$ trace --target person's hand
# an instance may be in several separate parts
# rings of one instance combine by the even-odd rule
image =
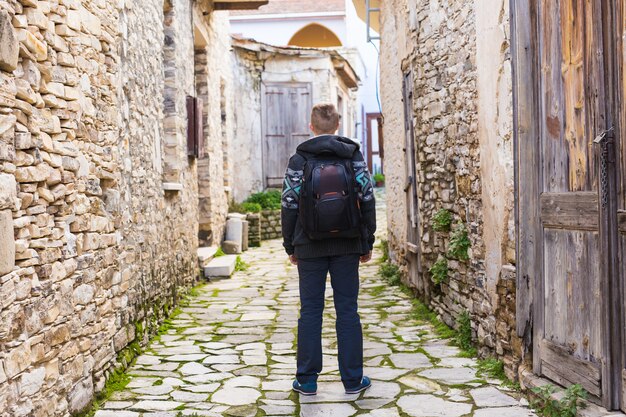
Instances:
[[[360,257],[360,261],[361,263],[365,263],[369,262],[372,258],[372,252],[370,251],[369,253]]]
[[[293,254],[291,255],[289,255],[289,261],[290,261],[292,265],[297,265],[298,263],[298,261],[295,255]]]

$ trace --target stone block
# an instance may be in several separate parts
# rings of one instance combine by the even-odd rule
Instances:
[[[229,254],[240,254],[242,251],[242,243],[233,241],[232,241],[227,240],[223,242],[222,247],[224,253]]]
[[[227,277],[231,276],[234,271],[236,263],[236,255],[228,255],[215,258],[204,268],[204,273],[206,277]]]
[[[206,266],[214,257],[216,252],[217,252],[218,248],[217,246],[213,246],[209,247],[202,247],[198,248],[197,252],[199,264],[202,267]]]
[[[12,214],[10,210],[0,211],[0,276],[5,275],[12,271],[15,265],[15,248],[14,231]]]
[[[69,397],[70,411],[72,414],[76,414],[85,410],[91,403],[93,398],[94,392],[93,379],[89,377],[78,383],[74,386],[70,393]]]
[[[226,226],[225,241],[237,242],[240,246],[243,238],[242,234],[243,230],[242,220],[239,218],[231,218],[227,220]]]
[[[8,378],[11,378],[25,370],[30,366],[31,362],[31,352],[30,345],[26,342],[14,348],[8,353],[4,363],[6,374]]]
[[[17,185],[14,176],[9,174],[4,174],[0,173],[0,210],[10,209],[14,208],[16,204],[17,194]]]
[[[24,8],[24,15],[26,15],[27,19],[29,25],[38,27],[40,29],[46,30],[48,27],[48,19],[42,11],[37,8],[33,8],[27,7],[29,8]]]
[[[26,183],[41,182],[46,181],[50,172],[50,168],[44,164],[40,164],[35,166],[17,168],[15,175],[16,179],[21,183]]]
[[[25,396],[31,396],[39,392],[43,385],[44,384],[46,372],[44,367],[40,367],[29,372],[22,374],[18,387],[19,389],[19,394]]]
[[[33,34],[29,31],[24,29],[19,29],[17,36],[19,41],[32,53],[37,61],[43,61],[47,59],[48,55],[47,48],[46,44],[42,42]]]
[[[12,142],[14,138],[14,132],[17,119],[15,115],[4,115],[0,114],[0,138],[9,138]]]
[[[0,69],[10,72],[14,71],[17,68],[19,55],[19,43],[12,24],[12,20],[6,10],[0,10],[0,38],[3,42],[0,42]]]
[[[247,251],[249,247],[249,225],[248,221],[244,220],[242,222],[243,227],[243,231],[242,236],[243,234],[242,247],[242,251]]]
[[[71,335],[69,329],[66,325],[62,325],[55,328],[53,328],[46,332],[45,339],[47,344],[52,347],[70,340]]]
[[[84,305],[89,303],[93,298],[94,294],[94,290],[92,286],[87,284],[82,284],[75,289],[73,293],[73,300],[74,304]]]

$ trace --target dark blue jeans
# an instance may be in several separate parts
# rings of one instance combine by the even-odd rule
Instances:
[[[336,329],[338,341],[338,361],[342,382],[347,389],[360,385],[363,374],[363,344],[362,331],[358,309],[359,277],[359,255],[337,256],[298,260],[299,281],[301,308],[298,324],[297,378],[300,383],[316,382],[322,367],[322,347],[321,336],[327,274],[330,272],[336,315]]]

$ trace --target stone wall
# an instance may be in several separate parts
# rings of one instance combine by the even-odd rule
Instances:
[[[204,130],[207,152],[206,157],[198,160],[199,214],[200,241],[202,246],[218,245],[223,239],[229,200],[232,196],[232,179],[234,163],[230,160],[238,154],[231,151],[234,123],[232,69],[229,64],[230,54],[230,39],[227,12],[215,12],[204,18],[207,24],[202,28],[205,40],[200,51],[196,45],[196,57],[204,54],[207,65],[201,65],[204,70],[196,71],[197,79],[202,78],[196,85],[196,93],[204,102],[206,116]],[[203,18],[197,15],[198,20]]]
[[[227,16],[215,14],[203,19],[207,4],[174,0],[169,4],[154,0],[125,0],[114,2],[99,0],[4,0],[0,5],[0,260],[0,416],[66,416],[87,407],[131,342],[141,342],[176,302],[180,290],[190,285],[197,277],[198,213],[198,177],[195,159],[186,156],[186,123],[163,119],[169,107],[184,115],[186,95],[196,95],[194,77],[194,44],[192,20],[215,39],[223,37]],[[229,58],[226,43],[211,45],[206,64],[216,68]],[[211,124],[221,124],[220,111],[208,115]],[[176,188],[164,192],[163,181],[176,182]],[[225,209],[225,201],[216,206],[217,219]],[[174,56],[166,53],[165,43],[176,48]],[[172,70],[177,74],[176,85],[168,84]],[[223,177],[215,177],[223,193]]]
[[[410,71],[413,84],[410,120],[415,130],[421,271],[420,276],[408,276],[407,281],[450,325],[455,325],[458,315],[465,311],[470,312],[474,333],[483,355],[491,354],[506,357],[509,365],[520,358],[513,339],[515,287],[508,284],[514,271],[513,176],[511,128],[511,85],[508,34],[508,2],[504,0],[459,2],[444,0],[391,0],[382,3],[381,85],[384,119],[386,183],[389,199],[396,197],[399,204],[389,204],[388,218],[390,246],[394,260],[406,269],[407,210],[404,187],[407,182],[402,76]],[[458,224],[466,230],[471,244],[468,261],[454,259],[449,254],[451,233],[434,231],[432,218],[442,209],[449,211],[454,218],[453,227]],[[429,271],[436,261],[448,257],[448,278],[440,285],[435,284]]]
[[[265,210],[261,212],[261,224],[260,228],[261,232],[261,240],[268,240],[282,238],[281,219],[281,210]]]
[[[261,237],[261,213],[248,213],[246,219],[249,225],[248,232],[248,241],[249,247],[260,247],[262,238]]]

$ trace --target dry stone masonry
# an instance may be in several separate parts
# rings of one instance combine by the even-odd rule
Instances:
[[[281,215],[280,210],[265,210],[261,212],[261,236],[262,240],[268,240],[280,238],[282,237],[281,220]]]
[[[414,130],[419,227],[419,255],[422,271],[407,278],[421,297],[426,299],[449,325],[455,325],[459,316],[467,311],[472,319],[474,335],[481,347],[481,353],[503,357],[511,377],[516,373],[521,354],[521,347],[515,335],[514,241],[511,85],[508,33],[508,1],[489,2],[478,0],[463,2],[428,0],[413,1],[396,0],[382,2],[381,86],[384,115],[386,182],[389,194],[397,197],[397,204],[389,204],[390,246],[395,260],[402,265],[406,265],[408,220],[405,186],[410,181],[404,142],[406,127],[412,126]],[[449,256],[453,233],[435,231],[434,216],[441,210],[448,210],[453,216],[453,230],[458,223],[466,230],[470,245],[467,261]],[[435,283],[430,268],[443,257],[448,258],[448,275],[439,286]],[[404,108],[401,72],[407,76],[406,85],[412,95],[406,122]]]
[[[142,342],[177,301],[179,290],[191,284],[197,276],[198,216],[198,170],[196,160],[186,155],[186,123],[171,124],[164,114],[173,107],[186,122],[185,97],[204,94],[204,101],[217,103],[206,117],[208,142],[221,141],[220,83],[206,82],[203,89],[196,89],[194,62],[196,49],[205,53],[206,66],[218,67],[229,58],[226,16],[211,12],[209,2],[165,1],[147,0],[2,0],[0,10],[0,416],[67,416],[87,408],[116,364],[127,361],[130,344]],[[214,238],[220,240],[226,211],[222,152],[216,155],[207,156],[220,163],[208,166],[213,180],[202,183],[210,196],[214,222],[210,225]],[[214,42],[196,43],[199,34]],[[163,191],[165,182],[177,184],[168,191]],[[175,47],[175,59],[165,51]]]

